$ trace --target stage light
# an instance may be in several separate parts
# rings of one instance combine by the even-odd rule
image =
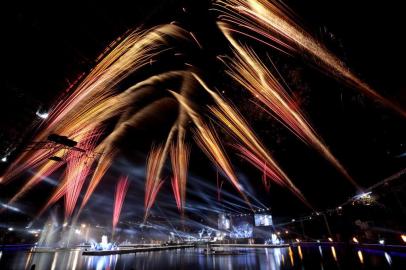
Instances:
[[[385,241],[384,239],[380,239],[379,242],[379,244],[384,245]]]
[[[293,219],[290,221],[294,222],[297,220]]]
[[[8,230],[9,231],[13,231],[15,229],[13,227],[9,227]]]
[[[296,242],[298,242],[299,244],[300,240],[301,239],[296,238]]]
[[[333,239],[330,237],[329,236],[328,241],[333,242]]]
[[[86,224],[81,224],[81,227],[84,228],[86,227]]]
[[[288,230],[285,230],[285,234],[288,234],[289,233]]]
[[[5,157],[1,158],[2,163],[3,162],[7,162],[7,156],[3,156]]]
[[[69,224],[66,222],[64,224],[63,222],[63,227],[65,227]]]
[[[353,237],[352,240],[354,243],[359,243],[358,239],[355,237]]]
[[[401,238],[406,244],[406,234],[402,234],[401,237]]]
[[[77,234],[81,234],[81,231],[78,229],[76,229],[75,232]]]

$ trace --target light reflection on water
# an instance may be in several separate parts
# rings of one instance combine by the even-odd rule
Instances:
[[[372,269],[394,269],[394,263],[397,259],[397,265],[405,265],[406,261],[402,256],[393,257],[387,252],[376,252],[370,253],[366,251],[354,250],[350,252],[331,246],[316,246],[312,248],[301,246],[287,248],[239,249],[222,248],[226,251],[238,251],[238,253],[231,253],[219,255],[207,255],[203,253],[203,249],[197,249],[193,248],[150,252],[142,252],[135,254],[112,255],[106,256],[81,256],[82,250],[74,250],[51,252],[17,252],[11,253],[3,252],[0,258],[0,269],[30,269],[34,263],[36,270],[41,269],[61,270],[65,269],[74,270],[85,269],[108,270],[135,269],[190,269],[194,270],[205,269],[215,270],[242,269],[278,270],[291,269],[338,269],[337,261],[339,261],[341,269],[355,269],[372,267]]]

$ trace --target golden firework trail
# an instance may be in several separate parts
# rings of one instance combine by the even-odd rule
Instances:
[[[83,186],[90,172],[94,159],[87,156],[87,155],[80,152],[70,151],[67,160],[67,166],[64,177],[66,178],[65,205],[65,220],[68,220],[72,215],[76,205]],[[81,143],[81,148],[88,152],[92,152],[93,151],[98,140],[100,135],[100,130],[94,130],[88,135],[83,139],[85,141]]]
[[[145,191],[144,206],[145,209],[144,220],[146,220],[149,214],[149,212],[154,203],[157,196],[158,192],[162,185],[163,181],[160,177],[161,163],[163,159],[164,153],[164,147],[161,145],[157,147],[153,146],[150,152],[147,160],[146,173]]]
[[[272,172],[267,174],[272,180],[281,185],[287,186],[297,195],[303,200],[303,196],[297,188],[279,166],[269,153],[237,110],[230,105],[215,92],[210,89],[196,74],[195,77],[206,91],[210,94],[216,103],[217,106],[209,106],[209,109],[216,118],[230,134],[238,139],[244,144],[246,148],[250,149],[250,155],[254,155],[256,160],[263,160],[263,163],[269,164],[269,166],[265,166]]]
[[[243,188],[239,182],[215,129],[200,111],[209,111],[220,125],[238,142],[234,147],[244,159],[263,172],[264,186],[269,187],[269,180],[287,188],[309,206],[303,195],[284,172],[236,108],[211,89],[195,74],[190,73],[195,63],[184,63],[188,70],[173,70],[139,81],[123,91],[122,87],[134,74],[152,63],[166,51],[172,49],[172,40],[187,42],[203,50],[203,44],[196,34],[173,24],[168,24],[149,29],[127,32],[109,46],[97,60],[96,66],[85,76],[79,77],[77,85],[69,86],[64,99],[59,100],[52,109],[48,119],[42,125],[41,130],[33,140],[37,142],[45,142],[49,134],[53,133],[65,136],[79,142],[93,152],[100,153],[97,160],[88,160],[83,156],[76,156],[71,151],[59,146],[22,153],[10,166],[0,180],[6,183],[27,169],[37,169],[37,173],[31,177],[9,202],[13,203],[46,177],[66,165],[63,175],[58,186],[39,214],[65,195],[65,214],[67,220],[72,215],[88,174],[90,179],[78,212],[86,205],[102,179],[120,152],[119,144],[129,128],[137,130],[142,127],[154,116],[165,112],[165,107],[178,108],[178,115],[171,128],[164,143],[152,148],[147,159],[144,203],[146,220],[163,183],[162,171],[168,155],[171,159],[173,177],[171,182],[177,206],[182,214],[185,204],[187,175],[190,147],[185,143],[186,129],[193,131],[194,139],[206,155],[227,178],[249,204]],[[304,52],[315,59],[322,68],[368,95],[395,109],[405,116],[405,111],[386,100],[353,74],[341,61],[322,46],[293,19],[293,14],[282,4],[274,0],[217,0],[214,5],[216,10],[220,12],[218,26],[233,47],[234,62],[227,64],[229,75],[262,103],[271,114],[303,141],[317,150],[357,187],[350,175],[331,153],[284,88],[251,48],[240,45],[232,34],[238,33],[290,54]],[[214,101],[214,104],[200,104],[193,101],[198,82]],[[56,163],[47,159],[55,155],[66,156],[66,163]],[[98,131],[105,126],[113,127],[111,133],[104,129],[102,135]],[[115,205],[121,209],[121,200],[122,195]],[[93,173],[89,176],[92,166],[96,166]],[[124,183],[119,193],[124,194]],[[176,51],[175,56],[186,55]]]
[[[235,57],[233,62],[229,66],[229,75],[246,89],[256,98],[264,104],[272,113],[272,115],[292,131],[296,136],[316,149],[340,171],[357,189],[361,189],[358,185],[352,178],[346,170],[332,154],[322,141],[298,107],[283,87],[276,78],[259,59],[253,51],[240,45],[220,23],[219,26],[234,48]]]
[[[189,145],[185,144],[183,136],[179,136],[176,143],[171,145],[171,152],[170,152],[172,167],[172,172],[173,174],[171,182],[177,206],[179,211],[183,214],[185,204],[186,196],[186,190],[187,178],[188,166],[190,150]]]
[[[42,130],[33,141],[45,141],[47,137],[51,132],[69,137],[73,137],[75,131],[86,133],[101,125],[106,121],[118,115],[123,112],[127,103],[118,98],[116,93],[115,86],[132,74],[149,63],[151,59],[166,49],[167,41],[170,38],[181,39],[187,41],[190,36],[188,32],[179,27],[174,24],[169,24],[156,27],[148,31],[137,31],[131,32],[128,36],[117,41],[115,47],[111,52],[107,53],[91,72],[84,79],[79,85],[74,92],[70,94],[68,98],[61,101],[52,109],[48,119]],[[25,170],[34,166],[39,162],[51,156],[50,151],[39,150],[34,153],[23,153],[14,161],[2,177],[4,182],[8,181]]]
[[[304,51],[309,54],[312,58],[316,59],[315,63],[319,65],[328,73],[343,80],[350,85],[358,89],[368,96],[377,100],[389,107],[397,111],[401,115],[406,116],[406,111],[383,97],[379,94],[367,84],[354,75],[350,70],[340,59],[330,52],[307,32],[294,20],[292,12],[282,3],[275,0],[217,0],[214,8],[222,14],[218,17],[223,31],[234,32],[247,36],[273,47],[286,51],[300,52]]]
[[[12,204],[18,200],[28,192],[33,187],[43,180],[45,178],[49,176],[58,169],[65,163],[61,162],[51,162],[48,160],[46,160],[45,164],[42,165],[35,173],[23,186],[9,201],[8,204]],[[63,154],[63,150],[61,150],[57,152],[57,156],[59,156]]]
[[[232,184],[240,193],[243,197],[246,202],[250,205],[249,201],[247,197],[244,193],[243,188],[240,184],[228,159],[223,149],[220,141],[214,129],[210,126],[205,123],[200,116],[191,106],[187,100],[181,95],[175,92],[169,91],[174,95],[181,105],[185,109],[187,113],[194,123],[196,127],[194,134],[194,137],[197,143],[214,164],[216,164],[218,168],[222,170],[228,178]]]

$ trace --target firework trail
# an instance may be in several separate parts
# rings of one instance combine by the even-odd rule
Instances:
[[[169,24],[153,28],[149,31],[135,31],[130,33],[127,37],[117,40],[114,49],[103,58],[68,98],[60,102],[52,109],[45,125],[40,133],[35,137],[34,141],[45,141],[50,131],[57,134],[62,134],[68,137],[72,137],[75,131],[79,130],[83,133],[86,133],[101,125],[106,121],[118,115],[124,111],[128,103],[117,97],[115,86],[132,74],[149,63],[152,58],[165,50],[169,39],[180,39],[188,41],[190,34],[181,28],[173,24]],[[36,165],[39,162],[54,155],[47,150],[39,150],[34,153],[23,153],[10,165],[8,169],[2,177],[4,182],[8,181],[25,170]]]
[[[39,183],[44,179],[49,176],[58,169],[65,163],[61,162],[50,162],[47,160],[35,173],[35,175],[31,177],[17,193],[9,200],[8,205],[12,204],[18,200],[33,187]],[[58,154],[62,154],[62,150],[60,150]]]
[[[160,164],[163,158],[164,150],[162,146],[152,147],[147,160],[146,182],[145,183],[145,190],[144,209],[145,207],[144,222],[147,218],[150,210],[163,183],[163,180],[159,178]]]
[[[314,209],[313,208],[302,194],[302,192],[294,185],[288,182],[283,181],[282,179],[278,180],[275,180],[279,178],[277,178],[273,169],[268,167],[266,164],[253,153],[248,149],[241,145],[235,145],[236,149],[241,153],[240,156],[242,157],[254,166],[259,170],[262,170],[265,175],[270,178],[274,180],[279,185],[287,187],[294,194],[307,206],[312,209]]]
[[[67,158],[67,166],[64,177],[66,178],[65,205],[65,220],[71,217],[82,189],[84,183],[91,169],[94,159],[90,158],[86,155],[80,152],[70,151]],[[99,138],[100,134],[100,130],[95,130],[88,135],[83,139],[83,143],[80,144],[81,148],[87,152],[92,152]]]
[[[243,188],[240,184],[227,157],[222,148],[221,143],[214,129],[210,126],[205,123],[201,118],[199,114],[194,111],[188,101],[182,96],[172,91],[171,92],[185,109],[189,116],[195,124],[196,128],[194,133],[194,137],[197,143],[203,151],[209,158],[219,168],[223,171],[228,178],[232,184],[240,193],[246,202],[250,205],[249,201],[247,197],[243,192]]]
[[[183,214],[185,204],[186,196],[186,190],[187,176],[189,157],[190,151],[189,146],[184,143],[184,138],[179,136],[176,145],[171,144],[171,152],[170,152],[172,167],[173,176],[171,181],[174,194],[177,206],[179,211]]]
[[[46,204],[42,207],[38,213],[37,212],[36,218],[40,217],[46,210],[64,196],[66,192],[66,188],[68,183],[67,180],[69,178],[64,177],[61,179],[63,179],[57,187],[56,189],[48,200]]]
[[[114,233],[116,226],[118,223],[121,212],[122,207],[129,185],[128,176],[125,177],[121,176],[117,184],[116,189],[114,207],[113,217],[112,224],[112,232]]]
[[[209,109],[216,118],[222,125],[232,136],[237,138],[249,149],[250,155],[254,155],[256,160],[263,160],[271,166],[266,166],[268,170],[273,172],[268,173],[269,178],[280,184],[288,187],[303,200],[303,196],[288,177],[282,170],[276,162],[267,151],[243,118],[236,109],[229,104],[216,93],[208,88],[208,87],[197,75],[196,78],[207,92],[212,96],[217,106],[209,106]],[[265,183],[265,187],[269,184]]]
[[[86,205],[94,191],[104,175],[107,171],[111,165],[113,161],[113,157],[115,156],[116,152],[117,151],[112,151],[108,152],[104,152],[102,156],[100,157],[99,161],[90,181],[80,207],[79,212],[80,213],[85,205]]]
[[[259,59],[253,51],[238,44],[224,28],[221,24],[219,25],[234,48],[235,50],[235,59],[229,66],[229,75],[238,82],[267,107],[272,113],[272,115],[288,128],[298,137],[306,143],[312,146],[318,151],[338,169],[357,189],[361,189],[348,173],[344,167],[340,163],[331,153],[321,140],[303,114],[283,87],[274,76]]]
[[[406,117],[406,111],[386,99],[376,92],[368,85],[353,74],[343,62],[318,42],[298,24],[295,21],[291,12],[281,3],[274,0],[218,0],[215,5],[217,10],[222,14],[218,18],[222,22],[223,31],[234,32],[253,38],[270,46],[289,51],[304,51],[317,60],[316,64],[320,65],[326,72],[345,81],[347,83],[358,89],[368,96],[372,98],[376,99],[385,105],[395,110],[402,115]],[[239,29],[249,30],[247,32]]]
[[[133,75],[152,62],[164,52],[172,49],[172,41],[184,41],[203,49],[202,44],[195,34],[173,24],[169,24],[142,31],[138,30],[127,33],[110,45],[111,50],[106,51],[97,59],[98,63],[88,75],[79,79],[79,84],[69,88],[66,99],[59,101],[52,109],[48,119],[42,126],[41,132],[33,139],[37,142],[45,142],[48,135],[52,133],[63,135],[78,141],[93,151],[100,153],[79,209],[79,213],[87,203],[117,156],[121,154],[120,142],[134,130],[140,131],[168,112],[178,112],[164,143],[152,148],[147,159],[144,206],[146,219],[163,182],[162,171],[168,155],[171,159],[173,177],[171,181],[178,209],[183,213],[185,205],[187,174],[190,147],[185,143],[186,129],[193,131],[195,141],[207,156],[224,174],[249,205],[248,198],[238,180],[214,127],[199,112],[208,110],[215,119],[238,143],[233,146],[244,159],[263,172],[262,180],[268,190],[271,181],[290,190],[309,206],[302,194],[282,170],[238,111],[189,70],[171,71],[157,75],[136,83],[124,90],[120,86],[128,84]],[[231,32],[239,33],[288,53],[303,51],[317,59],[318,64],[338,77],[389,106],[394,106],[353,75],[339,60],[320,45],[293,20],[292,15],[286,7],[276,1],[256,0],[217,0],[215,6],[221,15],[217,24],[233,47],[234,62],[227,64],[229,75],[255,96],[271,114],[303,141],[316,149],[344,175],[357,186],[343,167],[330,152],[292,99],[274,76],[250,48],[241,46],[232,36]],[[94,160],[87,160],[68,151],[65,170],[60,183],[45,206],[41,209],[40,214],[65,195],[65,214],[67,219],[74,212],[77,201]],[[54,155],[64,155],[64,147],[55,147],[51,150],[42,149],[21,154],[9,167],[0,181],[7,182],[28,168],[37,168],[37,174],[31,177],[10,201],[11,203],[17,200],[45,177],[60,169],[63,164],[45,160]],[[195,84],[200,84],[214,101],[214,105],[194,103],[196,89]],[[102,136],[90,139],[89,135],[106,126]],[[190,69],[195,63],[183,63]],[[406,115],[402,109],[395,107],[401,114]]]
[[[144,126],[152,118],[160,113],[165,106],[177,103],[171,98],[162,98],[151,101],[151,97],[156,91],[150,89],[153,85],[157,86],[161,83],[172,80],[182,78],[185,72],[172,71],[158,76],[154,76],[146,80],[131,87],[127,90],[120,94],[119,98],[125,105],[126,110],[121,116],[113,131],[97,146],[96,151],[104,153],[99,160],[95,171],[82,201],[81,209],[85,206],[96,188],[111,165],[114,158],[118,153],[117,143],[124,137],[129,127],[136,128]],[[163,150],[162,157],[156,169],[158,174],[160,175],[162,167],[168,152],[170,144],[175,133],[176,129],[172,128],[169,134]]]

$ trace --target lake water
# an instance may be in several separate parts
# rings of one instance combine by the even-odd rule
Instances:
[[[42,253],[26,252],[0,252],[0,270],[13,269],[29,269],[35,263],[35,270],[44,269],[60,270],[67,269],[95,269],[99,270],[106,269],[112,270],[131,269],[183,269],[188,270],[209,269],[213,270],[240,269],[258,269],[262,270],[273,269],[277,270],[290,269],[297,269],[308,270],[319,269],[323,270],[332,269],[406,269],[406,254],[397,252],[388,252],[365,249],[361,250],[341,247],[325,246],[299,247],[288,248],[228,249],[233,251],[238,250],[239,254],[227,255],[205,255],[203,249],[193,248],[174,250],[159,251],[107,256],[81,256],[81,250],[62,251]]]

